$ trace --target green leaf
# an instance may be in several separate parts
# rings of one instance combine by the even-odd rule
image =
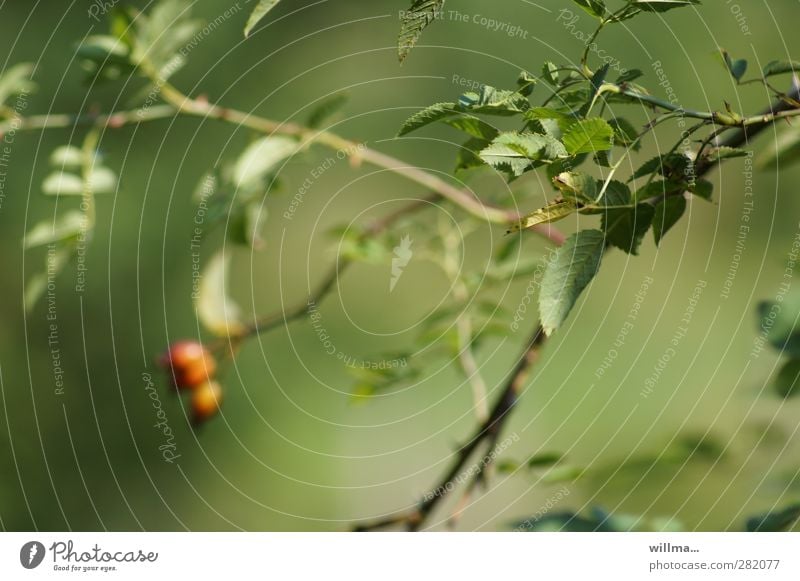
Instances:
[[[648,204],[640,204],[631,208],[609,209],[603,214],[601,223],[603,229],[606,234],[608,243],[630,254],[636,255],[641,242],[651,225],[655,212],[654,207]],[[611,182],[606,193],[607,205],[624,205],[632,203],[632,197],[627,187],[619,182]],[[625,199],[629,200],[624,204],[619,203]]]
[[[543,64],[542,73],[542,77],[550,84],[557,87],[559,80],[559,74],[558,67],[553,63],[548,61]]]
[[[480,152],[480,157],[488,164],[498,169],[506,170],[513,176],[517,177],[534,166],[534,162],[545,160],[551,160],[567,156],[566,151],[561,143],[549,136],[531,133],[506,132],[501,134],[486,148]]]
[[[675,8],[679,8],[694,5],[699,5],[701,0],[635,0],[631,3],[636,7],[644,11],[655,12],[664,12]]]
[[[477,117],[470,115],[463,114],[456,117],[447,118],[442,120],[443,123],[466,133],[474,137],[491,141],[499,135],[499,131],[490,124]]]
[[[523,217],[519,224],[514,224],[508,232],[511,233],[532,227],[539,224],[554,222],[565,218],[578,210],[578,206],[573,200],[562,200],[564,201],[554,202]]]
[[[682,196],[675,196],[666,199],[656,206],[655,213],[653,220],[653,227],[656,247],[658,246],[661,240],[668,231],[678,222],[685,212],[687,205],[686,199]]]
[[[10,97],[17,95],[30,93],[35,89],[36,85],[30,79],[34,66],[29,63],[20,63],[5,70],[0,76],[0,104],[6,103]]]
[[[771,61],[763,68],[763,76],[768,77],[783,74],[800,72],[800,61]]]
[[[530,102],[520,91],[502,90],[486,85],[482,85],[479,93],[469,92],[462,94],[459,98],[459,107],[474,113],[505,116],[511,116],[523,113],[530,108]]]
[[[735,148],[723,146],[709,148],[703,156],[711,161],[718,162],[727,159],[746,157],[750,155],[750,151],[739,148]]]
[[[791,530],[800,518],[800,503],[795,503],[784,509],[759,515],[748,519],[746,526],[748,532],[781,532]]]
[[[636,151],[641,150],[641,142],[637,140],[638,133],[633,124],[623,118],[615,118],[608,122],[614,131],[614,144],[618,146],[629,147]]]
[[[398,56],[401,63],[406,59],[410,52],[417,43],[422,32],[425,28],[433,22],[440,13],[445,3],[445,0],[415,0],[407,11],[402,14],[401,29],[398,39]]]
[[[788,398],[800,394],[800,358],[794,358],[787,361],[780,370],[774,382],[774,388],[781,397]]]
[[[456,156],[456,170],[465,170],[470,168],[484,166],[484,162],[479,155],[480,151],[486,148],[490,145],[490,141],[480,138],[471,138],[461,145]]]
[[[562,460],[563,456],[562,454],[555,452],[544,452],[536,455],[530,458],[527,463],[529,468],[540,468],[552,466]]]
[[[713,192],[713,183],[707,180],[701,179],[695,182],[689,189],[695,195],[707,201],[711,201]]]
[[[550,335],[563,324],[581,293],[591,281],[599,268],[605,244],[605,237],[602,232],[595,230],[582,230],[568,237],[565,243],[556,250],[553,259],[549,261],[542,279],[539,301],[540,319],[546,335]]]
[[[748,65],[747,61],[744,59],[733,60],[726,50],[722,49],[721,52],[725,66],[736,81],[739,82],[746,72]]]
[[[406,120],[398,133],[398,136],[403,136],[413,131],[429,124],[454,115],[461,114],[458,106],[454,103],[437,103],[426,108],[416,113]]]
[[[762,150],[756,158],[755,165],[760,168],[766,168],[776,163],[781,165],[790,164],[800,160],[800,130],[795,127],[786,127],[780,131],[776,138],[765,144]]]
[[[29,231],[24,237],[23,244],[26,249],[47,244],[70,241],[76,239],[86,224],[86,218],[80,211],[72,210],[67,212],[54,222],[49,220],[44,220],[40,222]]]
[[[258,187],[264,178],[298,150],[298,144],[296,140],[289,137],[276,135],[258,139],[247,147],[238,159],[233,169],[233,183],[240,188],[251,188]]]
[[[253,9],[244,29],[244,36],[248,37],[255,26],[278,4],[280,0],[260,0],[254,9]]]
[[[320,128],[335,114],[344,106],[348,99],[347,93],[338,93],[323,99],[314,109],[308,117],[307,126],[313,129]]]
[[[604,2],[601,0],[572,0],[577,4],[585,11],[592,16],[602,19],[607,11]]]
[[[800,317],[800,293],[795,292],[787,295],[781,303],[776,303],[768,301],[761,302],[758,306],[761,330],[766,333],[766,338],[774,348],[795,359],[800,358],[800,329],[795,328]]]
[[[597,196],[597,183],[596,179],[586,174],[578,172],[563,172],[554,178],[553,183],[562,193],[563,197],[578,203],[594,203]]]
[[[220,250],[210,260],[204,268],[197,293],[195,297],[195,307],[201,323],[211,332],[218,336],[225,337],[236,335],[244,331],[245,327],[241,320],[241,309],[227,294],[227,275],[230,271],[230,252],[226,253]]]
[[[612,127],[604,120],[600,118],[592,118],[575,122],[563,136],[562,140],[569,154],[574,155],[582,153],[593,153],[610,149],[613,145],[614,131]]]

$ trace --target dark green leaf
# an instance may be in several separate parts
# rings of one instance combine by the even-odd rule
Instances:
[[[564,245],[557,249],[553,258],[548,264],[542,279],[539,301],[539,308],[542,325],[546,334],[551,335],[566,319],[581,293],[591,281],[599,268],[605,244],[605,237],[602,232],[595,230],[582,230],[568,237]]]
[[[437,103],[426,108],[411,116],[403,125],[398,133],[398,136],[403,136],[415,130],[435,122],[460,113],[458,106],[454,103]]]
[[[544,453],[538,454],[530,458],[527,463],[529,468],[540,468],[552,466],[562,460],[563,456],[562,454],[554,452],[546,452]]]
[[[776,303],[767,301],[761,302],[758,306],[761,330],[766,334],[766,338],[773,347],[792,358],[800,358],[800,329],[796,329],[800,319],[800,293],[793,292],[787,295],[781,303]]]
[[[602,217],[602,227],[606,234],[608,243],[630,254],[636,255],[642,240],[651,226],[655,212],[654,206],[647,204],[641,204],[628,209],[609,209]]]
[[[673,196],[663,201],[656,206],[655,215],[653,219],[653,227],[656,247],[657,247],[664,236],[680,219],[683,215],[687,207],[686,199],[682,196]]]
[[[766,77],[783,74],[800,72],[800,61],[771,61],[763,68],[763,76]]]
[[[798,395],[800,392],[800,359],[795,358],[787,361],[780,370],[775,380],[774,387],[779,395],[786,398]]]
[[[746,526],[748,532],[781,532],[791,530],[800,518],[800,503],[796,503],[784,509],[756,516],[748,519]]]
[[[625,147],[630,147],[635,151],[641,150],[641,142],[637,140],[638,132],[632,123],[622,118],[615,118],[608,122],[614,131],[614,145]]]
[[[700,179],[696,181],[692,186],[691,184],[690,190],[693,194],[707,201],[711,200],[713,192],[713,184],[709,181]]]
[[[311,128],[319,128],[344,106],[348,99],[348,95],[344,93],[339,93],[330,96],[322,100],[315,108],[308,117],[307,126]]]
[[[590,15],[602,19],[606,12],[605,3],[601,0],[572,0]]]
[[[410,52],[417,43],[423,30],[439,16],[446,0],[415,0],[407,11],[402,14],[401,29],[398,39],[398,54],[400,62],[404,61]]]
[[[644,11],[655,12],[664,12],[676,8],[686,7],[688,6],[701,4],[700,0],[634,0],[632,4]]]

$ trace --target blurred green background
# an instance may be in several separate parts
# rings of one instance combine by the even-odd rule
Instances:
[[[45,302],[26,315],[21,305],[25,282],[44,260],[43,251],[22,251],[20,240],[30,226],[75,202],[44,197],[39,189],[51,150],[66,143],[80,144],[86,128],[17,134],[0,213],[5,275],[1,277],[0,524],[5,530],[236,530],[343,530],[354,522],[412,506],[447,467],[451,451],[474,428],[470,392],[451,363],[441,360],[420,383],[355,405],[350,375],[324,349],[307,320],[251,340],[221,375],[226,399],[222,416],[195,432],[189,427],[182,402],[171,395],[153,359],[173,340],[203,336],[191,302],[192,266],[189,244],[196,209],[190,197],[203,173],[218,160],[233,160],[254,134],[219,122],[181,118],[105,132],[100,147],[122,182],[118,195],[98,198],[98,228],[87,257],[87,290],[76,294],[74,267],[58,277],[57,314],[65,394],[55,395]],[[649,236],[638,258],[611,251],[600,274],[546,351],[506,432],[520,436],[501,458],[519,461],[544,450],[566,453],[567,465],[589,470],[576,482],[548,482],[529,469],[496,476],[462,516],[460,529],[498,530],[537,512],[560,491],[570,491],[554,510],[578,510],[597,505],[615,513],[644,515],[652,526],[704,530],[742,529],[744,518],[798,498],[797,402],[778,400],[768,388],[779,358],[773,351],[749,357],[757,331],[754,305],[775,296],[798,224],[797,168],[757,171],[751,227],[729,298],[720,297],[734,256],[744,200],[744,160],[736,159],[714,174],[714,203],[694,200],[686,217],[657,250]],[[393,138],[403,120],[424,105],[453,99],[464,90],[453,77],[510,88],[521,68],[539,72],[542,61],[575,62],[583,47],[556,19],[562,7],[579,13],[568,0],[449,1],[447,9],[520,25],[527,38],[512,37],[451,18],[432,25],[404,66],[398,65],[394,42],[406,0],[334,1],[285,0],[246,42],[241,38],[248,4],[199,44],[173,82],[187,93],[275,119],[302,121],[316,99],[347,88],[352,97],[334,131],[423,167],[449,174],[461,138],[451,130],[432,127],[401,141]],[[647,74],[641,83],[660,96],[651,63],[659,59],[682,105],[699,109],[721,109],[725,98],[738,110],[754,113],[767,103],[763,87],[736,87],[713,55],[720,45],[758,68],[769,60],[799,57],[791,44],[800,10],[796,0],[743,3],[738,18],[730,3],[706,2],[701,8],[640,17],[601,36],[606,51]],[[398,199],[425,196],[424,189],[389,173],[337,164],[313,185],[291,222],[282,217],[297,189],[329,152],[316,148],[283,171],[283,194],[269,197],[262,252],[233,249],[232,293],[248,312],[268,313],[301,300],[336,254],[330,228],[399,208]],[[75,45],[85,34],[104,32],[80,2],[3,3],[0,8],[3,66],[35,61],[37,89],[27,111],[60,113],[132,107],[141,97],[141,81],[86,89],[74,57]],[[411,345],[415,325],[448,296],[448,282],[435,264],[421,257],[411,261],[396,290],[389,294],[390,263],[356,265],[320,307],[326,328],[341,352],[367,358]],[[529,313],[521,331],[486,343],[478,354],[489,388],[497,391],[534,318]],[[641,392],[675,333],[697,283],[707,282],[689,326],[649,398]],[[143,373],[155,380],[181,457],[171,465],[157,450],[162,443]],[[654,279],[630,334],[605,375],[596,376],[648,276]],[[502,228],[483,228],[469,239],[469,264],[481,270],[490,250],[504,241]],[[514,198],[524,210],[538,208],[552,193],[534,178],[512,184]],[[482,198],[503,199],[506,186],[489,172],[464,177]],[[651,465],[646,459],[701,439],[705,445],[687,461]],[[419,253],[441,210],[433,209],[407,225]],[[679,133],[671,126],[646,142],[641,161],[673,144]],[[232,6],[230,0],[202,0],[193,11],[210,22]],[[513,313],[526,291],[525,279],[496,296]],[[546,244],[529,236],[524,253],[543,254]],[[223,242],[219,232],[206,241],[205,259]],[[628,105],[624,116],[643,124],[644,111]],[[575,28],[589,33],[591,19],[583,14]]]

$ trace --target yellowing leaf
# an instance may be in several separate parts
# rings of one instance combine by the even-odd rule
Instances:
[[[560,220],[570,215],[579,209],[578,205],[572,200],[562,200],[564,201],[554,202],[527,215],[517,224],[513,225],[508,233],[516,232],[544,223],[548,223]]]
[[[220,251],[211,258],[203,271],[199,289],[195,301],[195,308],[202,324],[210,331],[219,336],[226,336],[237,335],[245,330],[245,326],[241,321],[241,309],[227,294],[227,275],[231,256]]]

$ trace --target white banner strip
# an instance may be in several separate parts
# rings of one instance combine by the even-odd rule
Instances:
[[[251,579],[375,581],[445,579],[604,579],[640,581],[644,579],[763,579],[797,581],[800,577],[800,533],[697,533],[693,534],[625,533],[382,533],[361,534],[305,533],[6,533],[0,535],[0,579],[16,580],[53,578],[134,580],[151,579],[208,579],[235,581]]]

